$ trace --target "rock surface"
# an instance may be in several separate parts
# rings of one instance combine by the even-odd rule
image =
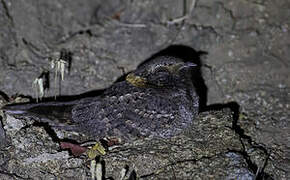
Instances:
[[[104,170],[103,177],[107,178],[120,179],[122,170],[127,168],[127,179],[135,173],[135,176],[142,179],[160,179],[164,178],[185,179],[197,178],[206,179],[210,178],[227,179],[254,179],[259,167],[255,166],[262,166],[268,157],[263,148],[255,147],[247,142],[250,140],[241,136],[233,126],[234,121],[230,110],[226,109],[222,111],[213,111],[201,113],[189,129],[185,130],[182,134],[170,139],[141,139],[133,143],[116,146],[108,151],[107,154],[101,157],[100,161]],[[90,179],[90,173],[89,169],[90,161],[86,156],[77,157],[73,157],[66,151],[60,151],[59,144],[53,141],[48,132],[42,127],[29,126],[29,128],[14,129],[14,131],[6,131],[11,143],[9,147],[1,152],[4,157],[13,157],[4,161],[2,167],[7,171],[2,177],[9,175],[12,179],[17,177],[37,179],[48,178],[54,179],[58,177],[66,179],[72,178],[79,179]],[[268,164],[264,171],[264,176],[273,176],[272,169]],[[8,120],[12,118],[8,116],[5,128],[14,126],[14,121]],[[26,124],[25,120],[19,120]]]
[[[120,166],[126,164],[139,176],[150,179],[168,172],[170,177],[189,177],[197,174],[195,170],[203,166],[200,175],[213,174],[212,171],[220,172],[221,176],[231,178],[240,173],[246,178],[254,177],[257,169],[261,169],[266,164],[264,170],[269,177],[276,179],[290,179],[290,120],[290,80],[289,45],[290,33],[289,10],[290,2],[286,0],[250,0],[222,1],[218,0],[188,1],[161,0],[157,2],[153,0],[138,1],[114,0],[103,1],[99,0],[88,0],[60,1],[54,0],[24,1],[0,0],[0,94],[6,93],[9,97],[19,94],[36,97],[37,92],[31,87],[36,78],[43,77],[48,78],[43,96],[72,95],[108,87],[123,74],[132,70],[144,60],[172,45],[180,45],[209,53],[203,59],[201,70],[208,90],[207,97],[207,104],[212,105],[217,103],[225,105],[230,102],[236,102],[240,107],[240,114],[236,118],[238,126],[238,135],[228,134],[236,151],[226,151],[217,143],[206,144],[209,150],[214,149],[217,154],[201,149],[209,153],[207,159],[203,153],[200,158],[196,156],[194,148],[201,148],[197,145],[187,146],[188,142],[199,140],[194,136],[176,137],[171,148],[181,147],[177,142],[184,143],[186,155],[182,155],[181,149],[173,150],[178,153],[166,157],[158,147],[163,144],[168,149],[168,144],[158,141],[146,141],[138,143],[154,145],[162,156],[153,158],[159,161],[155,171],[149,168],[138,169],[144,158],[153,159],[152,154],[135,155],[140,151],[129,144],[122,152],[126,153]],[[70,158],[58,150],[58,146],[43,129],[22,121],[24,127],[10,131],[6,131],[2,126],[7,127],[7,118],[1,113],[0,128],[1,148],[5,137],[10,145],[1,149],[0,164],[1,179],[18,179],[29,177],[36,179],[55,177],[73,177],[72,174],[80,174],[74,177],[90,177],[83,159]],[[64,80],[59,82],[55,77],[55,69],[50,69],[51,61],[59,58],[64,51],[69,53],[71,62],[66,64]],[[120,151],[116,150],[104,157],[105,165],[109,168],[106,175],[116,177],[109,167],[119,166],[117,161],[109,161]],[[45,157],[56,163],[47,167],[44,161],[41,167],[34,160],[31,166],[23,166],[24,159],[39,160]],[[245,141],[242,149],[235,142],[241,138]],[[193,128],[192,133],[202,134],[200,128]],[[177,20],[184,15],[189,15],[184,21]],[[31,148],[24,146],[25,143],[34,144]],[[73,166],[66,164],[67,161],[72,161]],[[220,120],[228,116],[221,115]],[[23,168],[18,167],[18,163],[22,164]],[[268,153],[269,159],[264,162]],[[136,162],[135,166],[128,162]],[[2,134],[4,129],[7,135]],[[179,152],[181,158],[177,158]]]

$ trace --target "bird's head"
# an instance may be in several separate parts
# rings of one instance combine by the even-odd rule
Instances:
[[[146,87],[150,86],[157,87],[164,87],[180,85],[185,83],[191,81],[191,72],[192,68],[196,66],[196,64],[189,62],[185,62],[178,58],[165,56],[160,56],[149,61],[145,63],[140,66],[133,72],[127,75],[126,81],[135,86],[142,87]]]

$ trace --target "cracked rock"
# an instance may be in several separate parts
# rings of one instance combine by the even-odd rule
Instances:
[[[231,111],[227,109],[222,111],[213,111],[202,113],[194,121],[191,127],[186,130],[181,134],[170,139],[159,139],[151,138],[141,139],[129,144],[120,145],[112,148],[101,159],[102,165],[105,170],[104,177],[108,178],[119,179],[124,168],[128,166],[128,171],[127,176],[131,176],[133,171],[140,179],[159,179],[164,177],[178,179],[200,178],[203,179],[211,178],[226,179],[255,179],[255,172],[249,165],[249,161],[240,136],[232,127],[233,119]],[[7,162],[8,166],[2,171],[11,173],[20,177],[36,179],[39,178],[69,178],[73,177],[77,179],[90,179],[89,161],[85,156],[77,157],[73,157],[66,151],[60,151],[59,146],[46,132],[43,127],[32,126],[25,128],[14,128],[13,130],[7,131],[7,135],[13,140],[9,147],[10,151],[4,152],[4,155],[13,157]],[[257,159],[262,159],[266,156],[262,153],[251,154]],[[9,116],[4,122],[8,123]]]

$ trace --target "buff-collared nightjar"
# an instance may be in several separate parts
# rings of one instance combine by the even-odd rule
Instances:
[[[111,87],[107,88],[102,94],[95,97],[88,97],[68,102],[45,102],[30,104],[8,105],[1,108],[9,114],[20,116],[31,117],[37,121],[43,122],[47,122],[50,126],[66,130],[79,132],[95,138],[116,137],[126,141],[130,141],[140,137],[154,136],[164,138],[169,138],[181,132],[190,125],[198,113],[199,103],[199,99],[192,81],[192,71],[196,65],[190,62],[185,62],[181,59],[169,56],[159,56],[148,61],[139,66],[136,70],[126,76],[126,78],[122,81],[114,83]]]

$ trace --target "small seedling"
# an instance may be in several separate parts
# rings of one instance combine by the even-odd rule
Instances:
[[[44,96],[46,88],[47,89],[49,89],[49,72],[43,72],[40,76],[33,81],[32,86],[32,87],[34,90],[36,98],[37,103],[39,98],[41,100]]]
[[[61,59],[55,59],[51,61],[51,68],[54,69],[55,69],[55,78],[56,80],[58,76],[58,72],[60,72],[61,80],[64,80],[64,76],[65,66],[67,63],[65,60]]]
[[[39,98],[41,100],[44,95],[43,79],[41,78],[37,78],[33,81],[32,88],[33,88],[35,92],[36,99],[37,103]]]
[[[55,87],[57,87],[57,83],[59,80],[59,89],[61,88],[61,81],[64,81],[64,77],[66,66],[68,67],[68,71],[70,71],[71,62],[72,58],[72,53],[64,49],[62,49],[60,53],[60,57],[57,59],[50,59],[51,69],[53,69],[55,73],[54,72],[55,80]],[[59,90],[59,94],[61,93],[60,90]],[[60,80],[59,78],[60,75]],[[56,98],[56,93],[55,96]]]
[[[102,166],[101,162],[98,161],[98,162],[94,159],[95,160],[91,160],[90,166],[91,178],[93,180],[102,180],[103,175]]]

